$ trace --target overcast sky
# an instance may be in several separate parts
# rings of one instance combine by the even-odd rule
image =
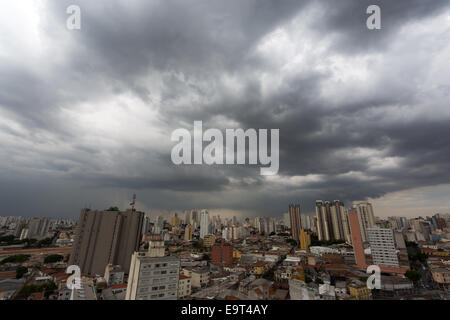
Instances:
[[[352,201],[371,199],[377,216],[401,215],[414,216],[450,211],[450,2],[446,0],[301,1],[297,0],[178,0],[53,0],[47,1],[2,1],[0,15],[0,215],[77,217],[82,206],[103,209],[114,204],[125,209],[133,194],[137,194],[137,208],[153,214],[208,207],[213,213],[273,216],[286,212],[289,203],[300,203],[304,212],[312,212],[315,199],[342,199],[349,207]],[[171,161],[171,132],[177,128],[191,129],[195,120],[202,120],[204,128],[280,128],[280,170],[278,176],[261,176],[258,166],[175,166]],[[366,9],[371,3],[381,6],[382,30],[368,30]],[[81,30],[66,29],[67,7],[73,3],[81,7]]]

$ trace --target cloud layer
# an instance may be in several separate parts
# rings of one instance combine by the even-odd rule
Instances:
[[[341,199],[347,202],[379,197],[415,188],[450,184],[450,112],[448,106],[450,87],[450,6],[447,0],[357,1],[242,1],[126,1],[122,0],[78,1],[82,16],[82,30],[66,30],[66,9],[73,1],[49,1],[4,5],[0,16],[0,107],[0,199],[3,205],[0,214],[76,216],[82,206],[106,207],[111,204],[124,205],[135,191],[142,206],[154,210],[178,210],[194,208],[220,208],[255,215],[276,215],[285,211],[290,202],[301,202],[305,211],[311,211],[314,199]],[[256,166],[175,166],[170,162],[171,132],[180,127],[191,128],[195,120],[202,120],[206,128],[280,128],[280,171],[277,177],[261,177]],[[366,28],[366,7],[377,3],[382,9],[382,30],[371,31]]]

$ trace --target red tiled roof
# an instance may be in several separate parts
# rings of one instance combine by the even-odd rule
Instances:
[[[11,272],[7,271],[9,272],[0,272],[0,278],[6,279],[7,278],[15,278],[16,274],[16,272],[15,271]]]
[[[327,264],[329,265],[325,265],[323,266],[327,269],[347,269],[347,267],[343,265],[331,264]]]
[[[127,284],[125,283],[121,284],[117,284],[110,287],[111,289],[115,289],[126,288],[127,286]]]
[[[36,293],[32,293],[31,296],[31,300],[43,300],[43,292],[34,292]]]
[[[259,295],[262,295],[263,294],[261,290],[259,288],[255,288],[257,289],[254,289],[254,292]]]
[[[57,269],[49,268],[45,268],[47,269],[43,269],[41,272],[47,275],[51,275],[55,273],[58,273],[58,270]]]

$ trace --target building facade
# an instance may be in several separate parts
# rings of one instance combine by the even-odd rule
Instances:
[[[397,268],[399,267],[399,263],[394,237],[393,230],[385,228],[367,228],[368,238],[370,245],[373,263],[379,266],[385,266]]]
[[[212,257],[211,262],[213,265],[220,266],[225,266],[232,265],[233,261],[233,246],[229,243],[223,241],[219,244],[217,244],[213,245],[212,250]]]
[[[289,214],[290,220],[291,232],[292,238],[298,242],[300,238],[300,230],[302,229],[301,220],[301,213],[300,206],[299,204],[293,205],[295,204],[291,204],[290,206],[289,204]]]
[[[180,265],[179,259],[173,256],[165,256],[164,241],[150,241],[148,252],[135,252],[132,257],[126,295],[126,300],[176,300],[178,295],[178,289]]]
[[[106,267],[110,263],[116,265],[120,265],[127,274],[133,252],[139,249],[144,213],[130,210],[124,212],[118,211],[92,211],[88,209],[82,209],[75,234],[75,239],[71,255],[70,256],[69,265],[78,265],[83,273],[91,275],[103,275]]]

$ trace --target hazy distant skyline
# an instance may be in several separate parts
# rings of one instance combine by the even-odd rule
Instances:
[[[450,212],[450,108],[450,4],[448,0],[299,1],[251,0],[147,1],[101,0],[97,1],[35,0],[3,3],[0,12],[0,180],[0,215],[78,217],[81,208],[90,205],[94,210],[115,206],[125,209],[133,194],[137,193],[137,209],[153,213],[181,211],[195,208],[247,216],[282,216],[290,203],[301,203],[303,212],[313,212],[315,199],[344,201],[349,208],[351,201],[370,200],[377,216],[423,216]],[[171,132],[177,128],[190,128],[197,119],[209,128],[280,128],[280,168],[278,176],[260,177],[258,166],[175,166],[170,162]],[[373,31],[366,29],[366,8],[372,4],[380,5],[382,12],[382,29]],[[66,9],[71,3],[81,6],[81,30],[68,31]]]

